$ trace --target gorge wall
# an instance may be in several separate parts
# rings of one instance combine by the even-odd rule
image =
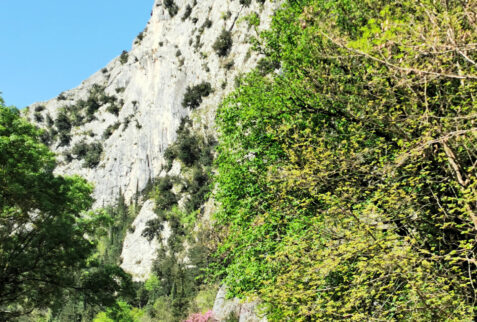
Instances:
[[[57,98],[31,105],[27,113],[31,121],[50,131],[58,131],[60,135],[51,135],[49,145],[58,155],[59,165],[56,172],[63,174],[78,174],[95,184],[96,206],[113,204],[121,190],[127,201],[137,192],[142,190],[150,179],[161,175],[161,167],[164,163],[163,152],[176,138],[176,130],[183,116],[192,115],[196,124],[203,123],[213,132],[215,111],[222,98],[234,87],[234,77],[255,67],[259,56],[251,50],[250,40],[269,25],[270,18],[277,3],[267,1],[262,4],[254,1],[248,6],[241,4],[239,0],[202,1],[176,0],[171,12],[178,11],[173,17],[161,0],[156,0],[152,9],[150,20],[142,33],[135,39],[131,50],[112,60],[109,64],[73,89],[60,94]],[[213,91],[192,114],[191,109],[182,107],[182,103],[186,88],[203,82],[210,83]],[[75,158],[72,148],[81,140],[87,144],[98,143],[102,146],[99,162],[91,167],[85,167],[81,158]],[[224,29],[231,32],[232,45],[227,55],[219,58],[212,46]],[[60,113],[67,114],[72,127],[66,130],[71,137],[70,142],[61,144],[62,130],[55,123]],[[260,23],[255,26],[249,22],[250,15],[255,15]],[[89,98],[96,106],[89,106]]]
[[[26,111],[26,116],[40,127],[46,130],[43,139],[57,155],[58,165],[57,174],[79,175],[94,184],[95,207],[114,205],[120,194],[129,202],[142,191],[152,179],[169,175],[181,175],[181,164],[175,161],[171,169],[165,169],[164,150],[176,140],[176,132],[183,117],[188,116],[193,120],[193,126],[201,135],[215,136],[214,124],[215,112],[222,99],[234,88],[235,77],[254,68],[261,56],[252,50],[251,40],[269,26],[273,12],[279,6],[279,2],[230,0],[208,1],[182,0],[168,1],[156,0],[152,8],[150,21],[133,42],[132,48],[114,59],[106,66],[81,83],[78,87],[64,92],[49,101],[32,104]],[[142,209],[132,224],[135,230],[130,230],[125,237],[121,257],[121,267],[139,281],[145,281],[149,276],[161,241],[156,238],[148,240],[141,234],[148,220],[156,218],[153,200],[139,200]],[[224,317],[232,312],[246,320],[253,320],[253,305],[244,310],[238,300],[225,301],[223,287],[214,306],[215,313]],[[199,84],[210,86],[208,95],[201,95],[198,106],[183,106],[184,95]],[[170,234],[170,229],[165,229],[161,235],[163,243]],[[207,202],[205,213],[213,212],[213,202]],[[230,37],[215,45],[224,35]]]

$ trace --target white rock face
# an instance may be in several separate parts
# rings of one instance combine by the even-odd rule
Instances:
[[[193,114],[193,121],[213,129],[216,109],[222,98],[233,89],[235,77],[240,73],[245,73],[255,66],[260,57],[250,50],[250,39],[269,26],[272,14],[281,2],[267,1],[262,5],[255,1],[248,7],[242,6],[238,0],[198,0],[194,6],[194,0],[175,0],[180,12],[171,18],[161,0],[155,0],[151,17],[142,35],[142,40],[136,39],[125,63],[118,57],[112,60],[106,67],[92,75],[79,86],[50,101],[33,104],[26,114],[34,122],[39,113],[46,120],[36,122],[41,127],[48,128],[47,114],[54,120],[62,108],[70,110],[81,100],[86,100],[93,85],[103,86],[107,95],[116,97],[117,101],[123,103],[118,116],[107,111],[108,104],[101,106],[95,114],[95,120],[72,128],[72,140],[69,146],[59,147],[55,141],[50,148],[58,154],[59,165],[55,171],[59,174],[78,174],[95,185],[94,195],[97,207],[113,204],[121,191],[127,201],[144,188],[149,180],[160,175],[164,163],[163,152],[176,138],[176,132],[182,117],[192,114],[191,110],[182,106],[183,97],[187,87],[196,85],[202,82],[209,82],[214,90]],[[128,233],[124,242],[122,254],[122,268],[133,275],[135,280],[144,280],[148,278],[160,242],[156,240],[149,242],[141,235],[147,221],[155,218],[153,201],[147,201],[133,224],[135,228],[134,233]],[[81,160],[69,160],[62,155],[69,153],[75,144],[82,141],[102,143],[103,147],[100,163],[94,168],[84,168]],[[224,29],[232,32],[233,45],[227,57],[218,57],[212,47],[218,36]],[[250,26],[244,17],[256,12],[261,20],[258,27]],[[119,126],[107,139],[103,135],[106,129],[115,123]],[[187,5],[193,6],[190,17],[182,20]],[[181,166],[175,161],[171,173],[178,174]],[[171,233],[165,230],[163,238]],[[211,26],[204,25],[210,21]]]
[[[157,250],[160,245],[160,241],[156,237],[149,242],[145,237],[141,236],[142,232],[146,227],[146,223],[150,220],[157,218],[157,216],[154,212],[155,203],[151,200],[147,200],[143,205],[138,215],[132,225],[134,232],[128,232],[124,240],[122,254],[121,253],[122,262],[121,267],[133,276],[133,280],[138,281],[143,281],[147,280],[151,272],[153,262],[156,258],[156,254]],[[161,234],[161,242],[167,241],[171,234],[171,230],[168,224],[164,223],[164,229]]]
[[[176,139],[176,130],[182,118],[192,112],[181,105],[186,88],[205,81],[212,85],[214,92],[205,98],[198,110],[202,122],[212,128],[216,109],[222,98],[233,88],[234,80],[238,73],[250,70],[257,62],[258,56],[250,50],[249,38],[269,25],[271,15],[278,4],[267,0],[263,6],[253,1],[249,8],[242,6],[238,0],[197,1],[189,18],[182,20],[187,5],[193,5],[193,0],[174,0],[180,10],[172,19],[160,0],[156,0],[142,40],[137,39],[128,55],[128,61],[122,65],[119,57],[111,61],[105,68],[91,76],[78,87],[64,93],[66,100],[55,99],[32,105],[29,110],[29,118],[34,120],[33,113],[36,106],[44,105],[46,109],[40,112],[45,118],[48,113],[54,120],[60,108],[70,108],[81,99],[87,99],[89,91],[95,83],[105,87],[105,93],[125,102],[117,116],[106,111],[107,106],[101,107],[95,115],[96,120],[72,129],[72,143],[67,147],[58,147],[56,142],[51,148],[59,154],[70,151],[72,146],[82,140],[89,142],[99,141],[103,143],[103,153],[99,164],[95,169],[83,168],[82,161],[76,160],[69,162],[63,160],[57,168],[58,174],[79,174],[95,185],[96,206],[112,204],[121,190],[127,200],[145,187],[149,179],[159,176],[163,162],[163,151]],[[232,31],[233,45],[228,57],[218,57],[212,48],[214,42],[223,29]],[[242,18],[254,12],[259,15],[261,23],[258,28],[252,27]],[[107,139],[102,138],[105,128],[119,121],[119,128]],[[202,27],[205,21],[212,21],[210,28]],[[40,126],[46,126],[44,121]]]
[[[241,303],[239,299],[235,298],[231,299],[226,299],[226,295],[227,289],[225,285],[222,285],[219,290],[214,303],[213,310],[214,317],[219,321],[225,321],[232,316],[239,318],[239,322],[266,322],[268,321],[266,317],[259,314],[258,309],[258,302],[249,302]]]

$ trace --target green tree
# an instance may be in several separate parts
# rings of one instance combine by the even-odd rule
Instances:
[[[260,69],[240,80],[240,87],[222,104],[218,114],[220,141],[218,152],[217,200],[222,208],[216,216],[221,229],[228,232],[219,252],[223,266],[216,271],[224,276],[232,294],[240,296],[258,295],[263,299],[271,321],[350,320],[396,320],[469,321],[475,319],[476,247],[477,130],[475,126],[477,106],[475,31],[470,13],[475,11],[475,2],[408,1],[308,0],[291,2],[274,16],[272,28],[257,41],[257,47],[273,62],[280,62],[280,72],[266,76]]]
[[[54,155],[39,140],[42,132],[22,118],[18,110],[4,105],[4,101],[0,97],[0,320],[8,320],[36,309],[52,307],[55,302],[61,302],[66,294],[80,294],[89,301],[105,304],[114,303],[116,294],[121,291],[123,281],[127,281],[128,277],[119,269],[112,267],[99,267],[89,259],[96,247],[95,243],[87,239],[85,235],[93,235],[102,217],[86,216],[85,212],[91,207],[93,200],[91,196],[92,186],[80,177],[54,176],[55,160]]]
[[[123,302],[118,302],[116,307],[108,309],[106,312],[101,312],[94,318],[93,322],[134,322],[138,321],[144,313],[140,310],[136,308],[131,308],[127,303]]]

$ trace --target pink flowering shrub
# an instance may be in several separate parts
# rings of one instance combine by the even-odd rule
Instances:
[[[210,310],[205,313],[195,313],[189,316],[185,322],[212,322],[217,321],[213,316],[213,312]]]

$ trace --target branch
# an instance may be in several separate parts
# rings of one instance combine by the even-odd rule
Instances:
[[[429,146],[436,143],[441,143],[450,139],[451,138],[469,133],[477,133],[477,128],[470,128],[472,129],[464,130],[460,130],[448,133],[448,134],[443,136],[436,139],[430,140],[420,144],[418,146],[403,154],[396,159],[396,165],[397,167],[401,167],[409,158],[412,154],[423,150]]]
[[[319,33],[321,34],[329,40],[334,44],[346,50],[365,57],[385,65],[392,68],[400,70],[407,73],[425,74],[432,75],[449,78],[458,79],[468,79],[477,80],[477,76],[473,75],[463,75],[440,73],[432,71],[428,71],[412,68],[408,68],[399,66],[389,62],[389,61],[375,57],[371,55],[356,49],[351,48],[339,42],[320,30]]]

